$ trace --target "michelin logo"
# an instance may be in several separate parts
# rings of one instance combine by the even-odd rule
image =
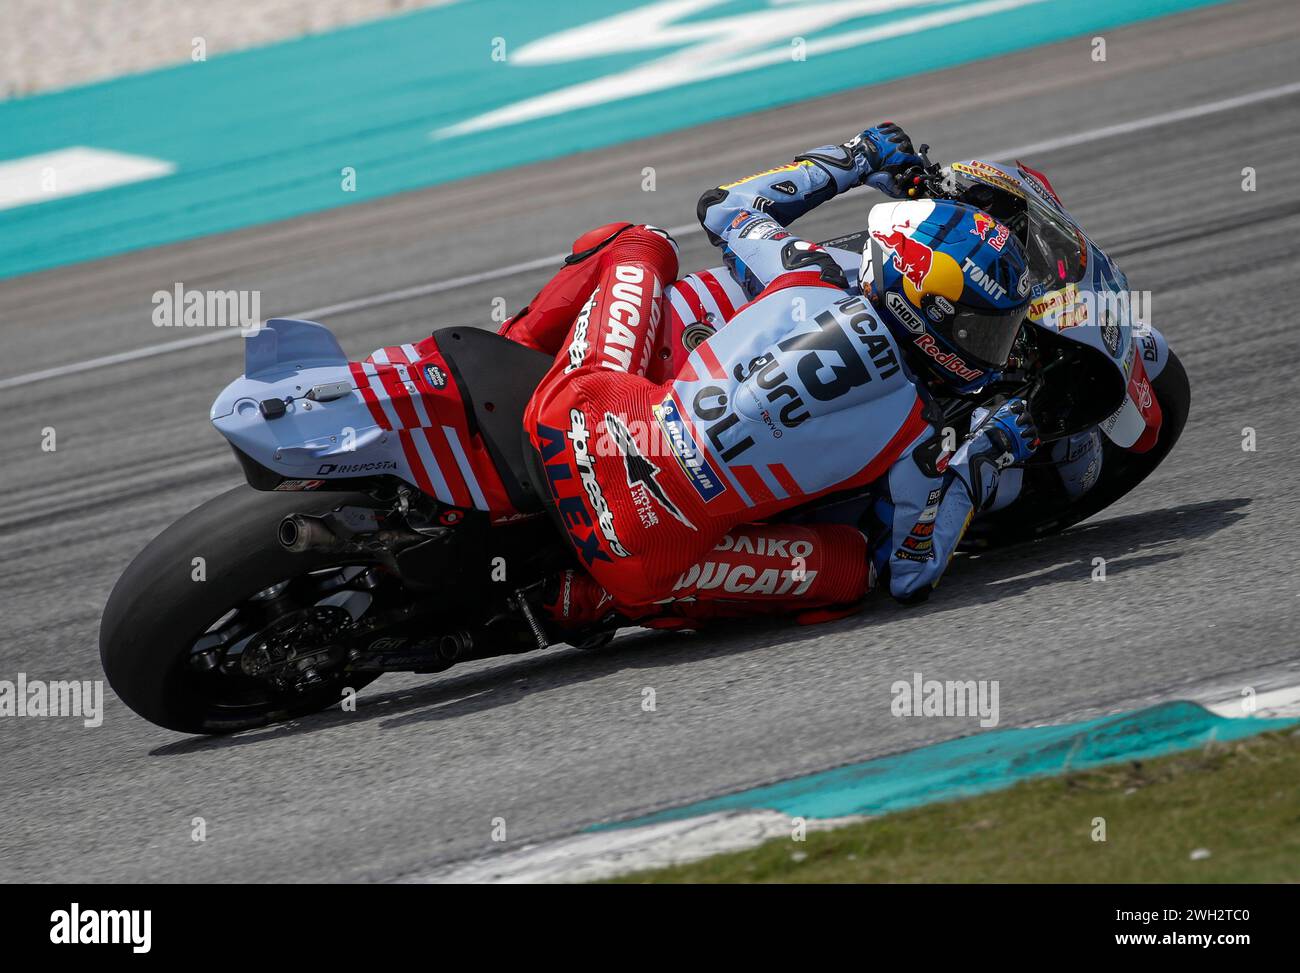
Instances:
[[[653,407],[653,411],[679,464],[696,491],[706,503],[725,492],[726,486],[699,447],[683,421],[671,396]]]

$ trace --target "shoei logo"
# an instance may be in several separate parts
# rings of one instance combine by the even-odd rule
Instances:
[[[913,333],[922,333],[925,329],[925,324],[921,317],[907,302],[903,297],[895,292],[891,291],[885,295],[885,302],[888,309],[897,320]]]
[[[913,12],[916,7],[940,7],[940,0],[807,0],[797,3],[779,3],[766,0],[661,0],[543,37],[506,53],[507,64],[516,71],[574,62],[632,66],[512,103],[431,133],[436,138],[448,138],[556,116],[691,84],[791,63],[791,38],[800,38],[802,60],[995,15],[1044,0],[992,0]]]

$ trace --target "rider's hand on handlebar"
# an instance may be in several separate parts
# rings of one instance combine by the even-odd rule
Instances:
[[[925,160],[916,151],[909,136],[895,123],[886,122],[861,132],[860,145],[868,165],[869,173],[864,181],[868,185],[894,198],[906,197],[909,181],[909,174],[925,164]]]
[[[984,425],[981,431],[998,454],[995,461],[1000,468],[1026,460],[1033,455],[1041,443],[1037,430],[1024,399],[1014,398],[1003,404]]]

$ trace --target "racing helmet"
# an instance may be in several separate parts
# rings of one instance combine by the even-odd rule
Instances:
[[[975,391],[997,377],[1005,366],[1028,305],[1031,281],[1025,250],[1010,228],[974,206],[948,200],[918,199],[879,204],[871,208],[860,274],[860,287],[902,345],[925,371],[961,391]]]

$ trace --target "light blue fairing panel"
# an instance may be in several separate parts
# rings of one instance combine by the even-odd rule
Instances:
[[[347,359],[334,335],[324,326],[310,321],[274,318],[244,338],[244,375],[221,392],[210,409],[210,418],[214,421],[233,412],[238,401],[255,395],[257,401],[273,396],[271,392],[258,393],[289,378],[298,377],[290,388],[302,387],[303,392],[322,381],[346,381],[352,385]],[[310,372],[313,379],[303,387],[303,379]]]
[[[348,361],[334,335],[325,326],[307,320],[274,318],[266,322],[265,326],[245,339],[245,376],[251,378],[273,375],[286,369],[295,370],[316,366],[347,365]]]
[[[390,473],[413,482],[397,436],[375,424],[353,379],[351,368],[335,337],[326,327],[312,322],[288,319],[273,319],[245,340],[245,374],[225,388],[213,404],[209,415],[216,429],[241,451],[266,468],[297,481],[296,489],[311,481]],[[259,406],[266,400],[282,400],[286,406],[283,414],[271,419],[264,416]]]
[[[1159,330],[1153,326],[1137,338],[1138,352],[1141,356],[1147,376],[1153,380],[1160,375],[1168,361],[1169,351],[1167,341]]]
[[[1143,381],[1156,378],[1167,362],[1168,350],[1164,338],[1149,323],[1150,308],[1144,295],[1132,293],[1127,276],[1103,250],[1092,242],[1049,187],[1025,167],[969,160],[951,165],[960,178],[984,183],[1025,198],[1030,214],[1028,250],[1034,275],[1028,319],[1035,325],[1098,351],[1117,371],[1115,411],[1099,427],[1118,446],[1129,447],[1146,431],[1149,391]],[[1135,376],[1135,360],[1142,360]]]

